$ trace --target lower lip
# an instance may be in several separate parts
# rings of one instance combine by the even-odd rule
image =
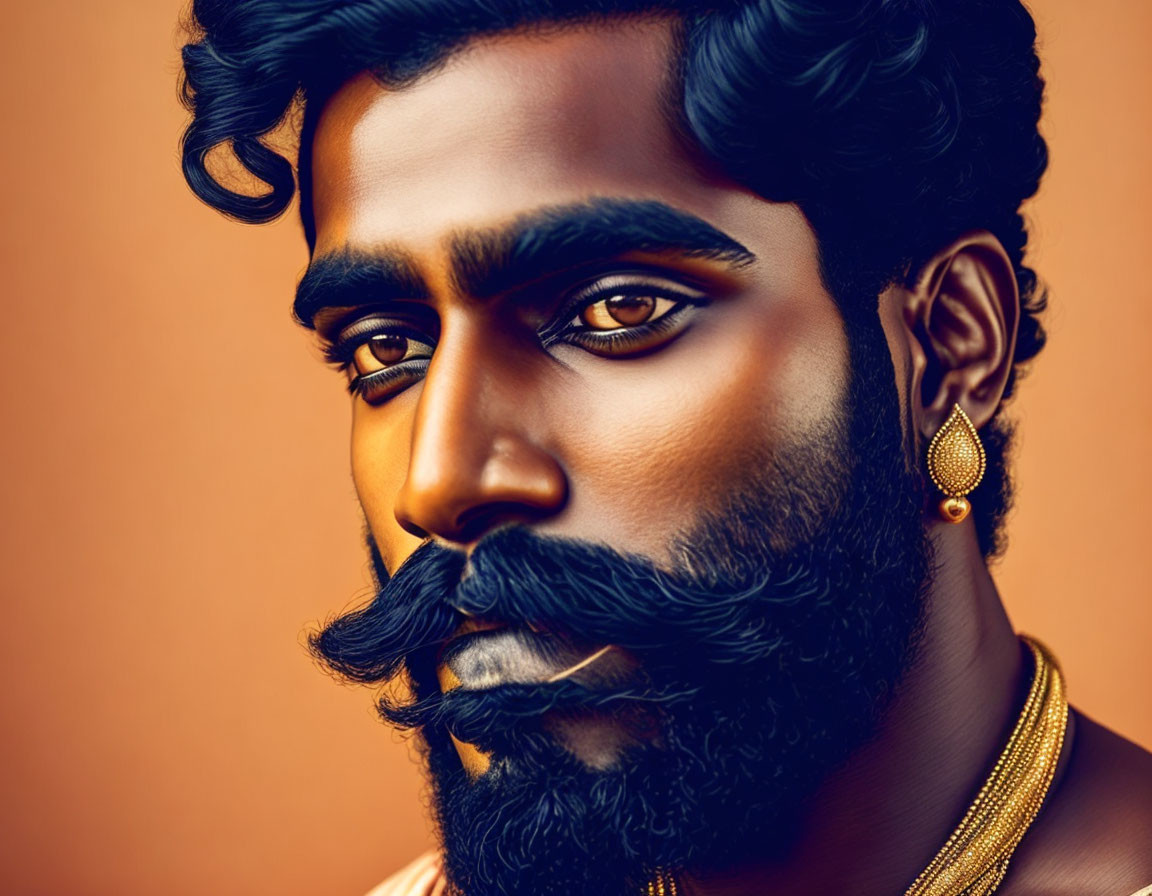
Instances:
[[[446,647],[440,661],[441,688],[445,690],[457,687],[469,690],[483,690],[510,684],[536,684],[545,682],[582,659],[587,652],[553,636],[533,632],[525,628],[503,628],[463,635],[450,642]]]

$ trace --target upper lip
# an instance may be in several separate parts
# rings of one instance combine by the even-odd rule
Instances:
[[[463,620],[448,640],[477,632],[496,630],[508,627],[508,623],[502,621],[476,616],[470,616]]]

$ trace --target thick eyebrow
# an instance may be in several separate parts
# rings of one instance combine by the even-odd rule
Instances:
[[[717,261],[736,268],[754,263],[756,256],[740,243],[698,217],[658,201],[599,198],[580,203],[542,208],[517,217],[511,224],[489,230],[472,230],[454,234],[449,241],[453,283],[463,294],[483,300],[559,272],[636,253],[666,254]],[[314,259],[297,287],[293,315],[305,327],[314,328],[314,317],[324,308],[382,304],[402,300],[429,300],[430,291],[411,255],[396,249],[372,250],[344,249]]]
[[[413,259],[406,253],[392,249],[368,252],[362,250],[347,249],[327,254],[313,260],[297,287],[293,310],[295,318],[307,328],[314,328],[314,317],[325,307],[351,307],[368,304],[378,304],[401,300],[428,300],[430,292]]]
[[[482,300],[554,273],[635,253],[669,254],[722,262],[732,267],[743,267],[757,260],[754,254],[740,243],[702,219],[658,201],[601,198],[568,205],[550,207],[521,215],[508,226],[484,231],[469,231],[453,235],[450,246],[455,286],[465,294]]]

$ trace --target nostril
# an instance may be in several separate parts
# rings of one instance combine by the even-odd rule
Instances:
[[[409,534],[422,539],[427,539],[433,537],[431,533],[418,525],[405,516],[400,514],[395,514],[397,522],[402,529]]]
[[[532,522],[542,515],[540,511],[521,503],[506,501],[504,502],[493,502],[475,507],[469,508],[458,515],[455,524],[456,540],[462,543],[470,543],[478,540],[498,525]]]

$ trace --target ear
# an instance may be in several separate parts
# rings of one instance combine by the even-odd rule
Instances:
[[[1019,294],[1013,266],[998,238],[986,231],[974,231],[964,234],[929,258],[916,274],[913,286],[905,292],[902,313],[910,335],[912,424],[921,437],[930,438],[945,422],[954,404],[959,404],[978,429],[993,418],[1011,373],[1019,315]]]

